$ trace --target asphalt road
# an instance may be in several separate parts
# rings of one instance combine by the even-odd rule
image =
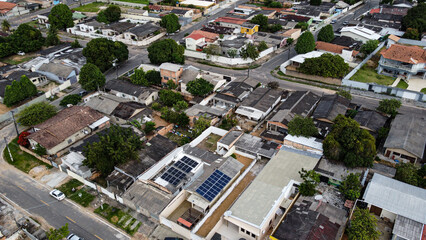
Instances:
[[[128,236],[116,230],[103,220],[67,199],[62,201],[58,201],[49,195],[50,189],[43,185],[37,182],[28,175],[21,172],[5,162],[1,156],[0,165],[0,193],[22,209],[36,219],[42,223],[46,223],[52,227],[58,228],[68,223],[70,232],[75,234],[88,240],[122,240],[129,239]],[[16,136],[12,123],[0,131],[0,136],[2,140],[0,143],[0,148],[2,152],[5,146],[3,139],[5,136],[10,140]]]

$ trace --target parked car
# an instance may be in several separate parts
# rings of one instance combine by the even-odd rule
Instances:
[[[67,240],[84,240],[84,239],[74,234],[70,234],[67,238]]]
[[[83,97],[87,95],[88,93],[89,92],[82,90],[84,91],[80,91],[79,94],[82,98]]]
[[[60,201],[64,199],[65,198],[65,194],[60,191],[56,189],[52,190],[49,194],[56,199]]]
[[[335,24],[337,21],[336,20],[332,20],[331,23],[331,24]]]
[[[25,52],[19,51],[17,54],[21,56],[24,56],[25,54]]]

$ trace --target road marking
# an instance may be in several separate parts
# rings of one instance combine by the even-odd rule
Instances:
[[[77,223],[75,221],[67,216],[65,216],[67,219],[74,223]]]
[[[95,234],[94,236],[101,240],[104,240]]]
[[[16,185],[17,187],[24,191],[26,190],[22,187],[18,185]]]
[[[48,206],[50,205],[42,200],[40,200],[41,202]]]

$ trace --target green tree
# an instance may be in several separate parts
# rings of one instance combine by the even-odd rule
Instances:
[[[9,22],[7,20],[3,20],[1,26],[2,26],[2,30],[5,32],[8,32],[9,31],[11,26]]]
[[[24,75],[22,75],[19,81],[14,81],[13,80],[11,85],[6,86],[5,90],[3,103],[7,106],[9,107],[19,102],[37,94],[37,89],[35,85],[29,80],[29,78]]]
[[[349,65],[345,62],[343,58],[338,55],[334,55],[329,53],[325,53],[318,57],[312,58],[308,58],[302,63],[298,69],[300,72],[311,75],[315,75],[325,77],[342,78],[346,75],[349,70]]]
[[[415,40],[419,40],[420,36],[420,35],[417,29],[415,28],[407,28],[406,32],[404,33],[403,38],[413,39]]]
[[[164,104],[166,106],[172,107],[176,102],[181,101],[183,100],[183,96],[179,93],[171,90],[165,89],[163,89],[159,91],[159,98],[160,102]]]
[[[346,98],[346,99],[351,100],[352,100],[352,96],[350,92],[348,91],[342,90],[340,90],[336,93],[339,95]]]
[[[268,49],[268,47],[265,41],[261,41],[257,47],[258,51],[261,52],[267,49]]]
[[[229,130],[234,127],[238,124],[238,120],[233,116],[227,116],[223,118],[221,124],[220,123],[219,128],[226,129],[224,130]]]
[[[313,196],[316,192],[316,186],[319,184],[320,180],[320,175],[313,170],[308,171],[302,168],[301,172],[300,170],[299,172],[300,176],[303,180],[303,181],[299,186],[299,191],[302,196]]]
[[[149,86],[150,84],[146,78],[145,76],[145,72],[144,72],[143,68],[139,68],[141,69],[136,69],[134,73],[130,76],[130,80],[133,84],[145,86]]]
[[[377,110],[384,113],[389,114],[393,117],[395,117],[398,112],[397,111],[400,107],[402,102],[396,99],[384,99],[379,101],[379,105],[377,108]]]
[[[286,42],[287,46],[289,46],[293,44],[294,40],[293,38],[288,38]]]
[[[115,5],[110,5],[104,10],[100,11],[97,17],[97,21],[106,23],[110,23],[115,22],[119,20],[121,16],[121,9],[119,6]]]
[[[169,89],[173,90],[177,88],[178,86],[175,82],[174,80],[170,79],[169,79],[166,84],[168,88]]]
[[[152,103],[151,107],[153,110],[158,111],[161,109],[161,104],[157,102],[153,102],[155,103]]]
[[[340,187],[340,191],[344,194],[345,198],[350,200],[354,201],[360,197],[361,191],[361,185],[359,177],[359,175],[351,173],[350,173],[341,184]]]
[[[207,58],[209,58],[214,55],[220,55],[221,53],[221,49],[219,45],[215,44],[211,44],[203,48],[203,53],[206,53],[207,54]]]
[[[320,6],[322,2],[321,0],[310,0],[310,5],[316,6]]]
[[[273,82],[269,82],[267,85],[269,88],[274,89],[278,89],[279,87],[279,83],[276,81],[271,81]]]
[[[61,100],[59,105],[65,107],[69,104],[76,105],[82,100],[82,97],[80,95],[76,94],[71,94],[66,96]]]
[[[149,121],[145,123],[144,131],[146,134],[150,134],[154,129],[155,131],[155,128],[156,124],[154,122],[150,121]]]
[[[274,2],[271,2],[268,6],[272,8],[282,8],[283,7],[281,3],[276,1],[272,1]]]
[[[48,17],[48,18],[52,28],[53,26],[55,29],[59,29],[61,30],[75,26],[74,25],[73,19],[72,17],[73,13],[72,12],[66,4],[57,4],[52,8]]]
[[[85,146],[83,153],[86,158],[83,163],[86,166],[97,169],[104,177],[109,175],[114,170],[114,166],[127,162],[131,160],[138,159],[138,151],[142,148],[142,143],[138,136],[133,131],[131,128],[123,128],[117,125],[112,125],[105,134],[99,136],[99,141]]]
[[[418,186],[418,181],[419,177],[417,173],[418,169],[417,168],[414,164],[408,163],[398,163],[396,167],[396,173],[394,178],[397,180],[416,186]]]
[[[200,116],[197,120],[194,121],[194,126],[193,128],[192,137],[195,138],[200,135],[203,131],[209,127],[210,127],[211,120],[204,116]]]
[[[182,112],[177,115],[176,122],[173,122],[179,125],[181,127],[185,127],[189,124],[190,120],[188,116],[183,112]]]
[[[18,114],[17,115],[17,122],[24,126],[31,126],[36,125],[43,122],[52,117],[55,115],[57,111],[55,107],[46,102],[39,102],[41,103],[36,103],[29,106],[25,108]]]
[[[160,22],[160,26],[164,28],[166,28],[167,33],[173,33],[180,29],[181,28],[181,24],[180,26],[179,21],[178,16],[172,13],[164,16],[163,16]]]
[[[83,54],[86,58],[88,63],[94,64],[103,72],[107,70],[112,67],[115,59],[119,63],[124,61],[128,59],[129,52],[127,46],[123,43],[119,41],[112,41],[105,38],[97,38],[91,40],[86,46],[83,50]]]
[[[31,52],[37,51],[41,49],[45,42],[41,32],[37,29],[28,25],[29,24],[21,24],[13,33],[13,34],[8,37],[8,42],[10,42],[15,52],[20,51],[22,51],[26,53]]]
[[[47,152],[46,148],[45,148],[39,144],[37,144],[34,150],[34,154],[35,153],[40,156],[43,156],[47,154]]]
[[[426,3],[422,2],[424,3],[420,3],[416,6],[408,10],[407,15],[404,16],[402,22],[402,26],[403,30],[405,30],[409,28],[413,28],[417,29],[419,33],[422,33],[426,31],[426,14],[425,16],[426,8]]]
[[[182,100],[181,100],[177,102],[173,105],[173,109],[177,112],[181,112],[186,109],[188,108],[188,103],[186,101]]]
[[[302,32],[307,30],[309,26],[309,24],[305,22],[298,22],[295,27],[296,28],[301,29]]]
[[[233,48],[232,48],[228,50],[227,53],[230,58],[235,58],[237,55],[237,50]]]
[[[288,131],[290,135],[308,137],[312,137],[318,135],[318,129],[316,128],[312,118],[308,117],[304,118],[302,116],[296,115],[288,124]]]
[[[161,75],[159,71],[151,70],[150,70],[145,73],[145,77],[150,85],[160,85],[161,83]]]
[[[334,39],[334,35],[333,26],[329,24],[322,28],[321,29],[318,34],[318,38],[317,36],[318,41],[329,42],[330,42]]]
[[[48,240],[61,240],[67,237],[70,233],[69,229],[68,228],[68,223],[65,224],[65,225],[58,229],[54,229],[52,228],[46,233]]]
[[[376,229],[377,225],[377,221],[376,217],[371,214],[368,209],[362,209],[356,208],[353,213],[353,217],[347,229],[349,240],[378,240],[381,233]]]
[[[197,96],[205,96],[213,91],[214,87],[213,84],[202,78],[199,78],[188,82],[187,87],[187,91],[191,93],[192,95]]]
[[[150,60],[151,63],[156,64],[160,64],[166,62],[170,62],[174,63],[183,64],[184,62],[184,47],[178,44],[172,39],[163,39],[165,40],[160,40],[153,43],[148,47],[148,56]]]
[[[95,65],[90,63],[86,63],[81,69],[79,77],[79,82],[83,89],[90,91],[96,90],[101,87],[105,85],[106,79],[105,81],[105,77],[98,67]]]
[[[71,43],[71,47],[74,48],[81,48],[82,46],[76,38],[75,41]]]
[[[250,43],[245,46],[240,53],[241,57],[245,60],[248,59],[252,59],[250,60],[254,61],[259,57],[259,53],[257,49],[253,44]],[[248,70],[248,75],[249,75],[252,62],[250,62]]]
[[[299,38],[297,42],[295,47],[295,51],[299,54],[302,54],[313,51],[315,48],[315,41],[314,37],[312,33],[308,31],[305,31]]]
[[[361,52],[367,55],[371,53],[378,47],[379,41],[377,40],[368,40],[366,43],[361,46],[360,52]]]
[[[11,55],[15,53],[16,52],[13,45],[9,42],[0,42],[0,58],[6,57]]]
[[[60,44],[60,40],[57,34],[57,31],[55,27],[51,26],[48,31],[48,33],[46,38],[45,45],[48,46],[58,45]]]
[[[265,31],[267,29],[268,25],[268,17],[262,14],[259,14],[255,16],[250,20],[251,23],[259,25],[261,31]]]

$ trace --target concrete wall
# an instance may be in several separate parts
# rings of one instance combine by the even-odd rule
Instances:
[[[310,75],[294,71],[287,69],[286,72],[287,75],[293,76],[299,78],[317,81],[335,85],[340,85],[342,84],[342,80],[337,78],[323,77],[314,75]]]
[[[45,93],[45,97],[48,98],[49,98],[54,95],[67,88],[71,86],[71,82],[72,81],[68,80],[66,81],[57,87],[52,89]]]
[[[146,4],[142,4],[126,2],[117,1],[109,0],[97,0],[97,2],[104,2],[104,3],[120,5],[124,6],[137,7],[144,8],[142,7],[146,6]]]
[[[32,151],[20,145],[19,144],[19,148],[23,151],[32,155],[41,161],[42,161],[50,165],[52,165],[50,161],[38,155]]]

